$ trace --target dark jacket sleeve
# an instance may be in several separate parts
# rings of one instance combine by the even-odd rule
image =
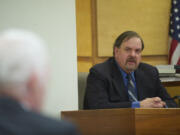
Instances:
[[[155,72],[157,72],[153,75],[155,75],[154,78],[156,79],[156,83],[157,93],[158,91],[157,95],[164,101],[165,101],[168,108],[172,108],[177,107],[177,104],[176,103],[170,96],[167,92],[167,91],[163,86],[161,83],[160,79],[159,78],[159,74],[157,68],[155,68]]]
[[[131,102],[127,101],[120,102],[118,98],[110,96],[111,94],[112,88],[113,90],[112,81],[108,79],[110,79],[110,78],[99,72],[95,69],[93,67],[90,71],[90,72],[87,79],[87,84],[85,97],[84,102],[84,109],[93,109],[118,108],[127,108],[131,107]],[[114,96],[117,94],[113,94]]]

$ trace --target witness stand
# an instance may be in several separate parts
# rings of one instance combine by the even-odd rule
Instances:
[[[180,109],[169,109],[171,108],[165,109],[166,108],[158,109],[133,109],[130,108],[126,109],[107,109],[89,110],[69,111],[65,111],[61,112],[61,116],[63,119],[67,119],[71,121],[76,124],[79,128],[82,134],[83,135],[180,135]]]

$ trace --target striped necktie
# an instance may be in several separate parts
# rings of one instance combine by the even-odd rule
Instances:
[[[133,82],[130,74],[127,74],[127,81],[128,79],[127,87],[128,89],[129,99],[131,102],[138,101],[137,98],[137,94],[135,92],[135,86]]]

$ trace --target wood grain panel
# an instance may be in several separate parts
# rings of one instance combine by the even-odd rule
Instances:
[[[136,31],[141,35],[144,40],[145,44],[145,50],[143,51],[143,55],[167,55],[167,50],[168,50],[167,46],[168,42],[168,30],[171,0],[159,0],[155,1],[151,0],[97,0],[97,28],[98,34],[97,32],[98,38],[98,56],[112,56],[112,48],[114,41],[119,34],[127,30],[132,30]]]
[[[153,65],[157,65],[164,64],[164,65],[168,64],[168,57],[169,56],[165,55],[160,56],[162,55],[156,55],[152,56],[153,55],[149,56],[142,56],[142,62],[143,62]]]
[[[180,109],[161,108],[145,109],[132,109],[128,108],[130,109],[103,109],[91,110],[69,111],[62,111],[61,114],[62,118],[70,120],[76,124],[83,135],[179,135],[180,133]]]
[[[61,114],[62,118],[70,120],[76,124],[79,128],[82,134],[83,135],[134,135],[134,118],[133,114],[134,110],[132,109],[124,109],[120,110],[114,109],[113,111],[110,109],[98,109],[100,110],[96,110],[76,111],[67,111],[61,112]]]
[[[89,70],[92,66],[92,60],[89,58],[78,58],[78,72],[89,72]]]
[[[76,16],[77,32],[77,55],[80,56],[92,56],[92,38],[91,21],[91,0],[76,0]]]
[[[136,117],[135,116],[136,126],[136,135],[179,135],[180,131],[179,125],[180,127],[180,120],[179,122],[180,117],[180,113],[179,109],[167,109],[163,108],[161,109],[135,109]]]

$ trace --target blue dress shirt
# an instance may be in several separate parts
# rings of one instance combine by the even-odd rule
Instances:
[[[120,71],[122,75],[125,86],[127,91],[128,91],[127,84],[128,84],[127,73],[116,63],[117,64]],[[132,80],[134,84],[135,88],[135,92],[137,95],[137,90],[136,83],[135,79],[134,72],[129,73],[131,74]],[[132,102],[131,108],[140,108],[140,102],[138,101],[134,101],[136,102]]]

